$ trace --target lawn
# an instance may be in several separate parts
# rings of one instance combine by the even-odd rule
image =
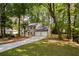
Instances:
[[[1,56],[79,56],[79,47],[70,45],[68,44],[64,44],[64,45],[60,43],[54,43],[50,42],[47,40],[43,40],[29,44],[18,47],[4,52],[0,53]]]

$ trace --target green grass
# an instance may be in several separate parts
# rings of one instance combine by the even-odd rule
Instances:
[[[67,44],[63,45],[62,45],[58,43],[51,43],[46,40],[43,40],[29,44],[18,47],[4,52],[0,53],[0,56],[79,56],[79,47],[74,47],[70,45]]]

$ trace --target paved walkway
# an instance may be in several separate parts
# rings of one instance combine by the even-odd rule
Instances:
[[[0,45],[0,52],[3,52],[7,50],[21,46],[25,44],[31,43],[42,39],[46,37],[47,36],[35,36],[30,38],[29,38],[22,41],[15,42],[6,44]]]

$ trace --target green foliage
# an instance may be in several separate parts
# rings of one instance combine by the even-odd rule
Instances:
[[[5,27],[10,28],[12,28],[12,24],[13,24],[12,20],[7,17],[5,23]]]
[[[74,28],[74,33],[75,35],[79,35],[79,28]]]
[[[25,29],[28,25],[28,23],[29,22],[25,21],[21,24],[21,27]]]
[[[43,25],[50,26],[52,31],[53,29],[54,31],[54,28],[58,28],[59,31],[62,32],[63,32],[64,29],[66,33],[68,29],[68,22],[69,24],[68,17],[68,3],[54,3],[56,4],[52,3],[44,3],[46,4],[42,3],[35,3],[37,4],[31,3],[26,3],[28,4],[24,3],[14,3],[16,4],[11,3],[9,4],[7,4],[5,12],[3,15],[3,18],[7,20],[5,20],[6,22],[6,27],[8,27],[13,28],[11,27],[15,28],[16,27],[17,28],[17,23],[13,23],[12,21],[14,20],[8,18],[10,17],[16,17],[20,19],[21,20],[17,20],[21,22],[20,24],[21,25],[18,25],[18,27],[24,27],[25,23],[24,24],[21,24],[22,23],[23,23],[23,18],[24,16],[28,16],[29,18],[29,23],[42,23]],[[78,13],[79,15],[79,4],[78,3],[74,4],[76,3],[71,3],[70,6],[70,11],[69,9],[70,13],[70,19],[71,23],[70,26],[73,32],[73,28],[71,27],[78,28],[79,28],[79,19],[78,15],[79,17]],[[75,18],[72,18],[72,16],[75,17],[73,16],[77,15],[77,17]],[[3,5],[5,4],[0,4],[0,7]],[[73,25],[74,23],[74,19],[75,21],[75,26]],[[58,25],[55,27],[55,23]],[[53,21],[53,22],[49,21],[51,20],[50,19]],[[55,19],[51,19],[53,18],[55,17]],[[50,22],[52,23],[50,25]],[[55,20],[56,22],[54,23]],[[1,7],[0,9],[1,11]],[[6,16],[7,18],[5,18]]]

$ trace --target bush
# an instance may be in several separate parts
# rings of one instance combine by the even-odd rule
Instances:
[[[75,28],[74,30],[73,37],[73,41],[79,43],[79,28]]]

